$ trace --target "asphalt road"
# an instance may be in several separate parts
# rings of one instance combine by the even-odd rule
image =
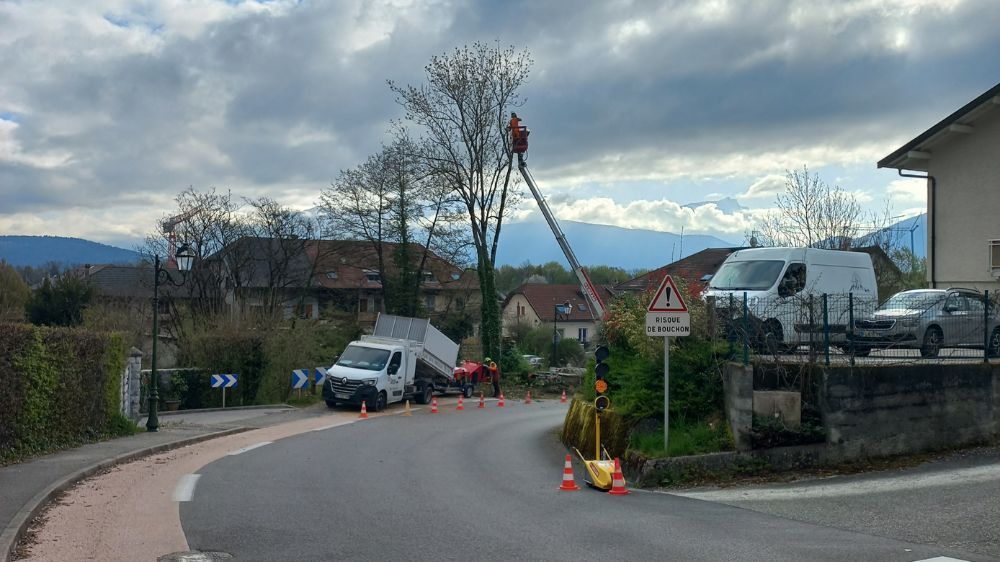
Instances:
[[[201,469],[191,501],[180,503],[181,522],[191,549],[231,553],[239,560],[397,560],[401,559],[652,560],[854,560],[917,561],[942,556],[976,560],[967,554],[783,518],[727,505],[661,493],[637,492],[618,498],[587,489],[577,492],[558,492],[565,451],[554,437],[566,406],[551,402],[526,406],[519,404],[455,412],[450,406],[438,415],[417,411],[413,417],[389,416],[290,437],[225,457]]]

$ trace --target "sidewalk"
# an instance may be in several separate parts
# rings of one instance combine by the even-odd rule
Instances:
[[[299,410],[285,407],[260,409],[228,409],[224,411],[187,412],[161,415],[159,432],[153,433],[142,432],[132,436],[94,443],[36,458],[20,463],[0,468],[0,560],[8,560],[16,543],[31,521],[55,495],[91,475],[105,468],[151,454],[188,445],[202,440],[321,414],[323,410],[313,407]],[[144,426],[146,419],[141,419],[140,427]]]

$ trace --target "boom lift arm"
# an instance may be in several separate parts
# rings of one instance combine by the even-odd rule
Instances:
[[[590,305],[592,317],[596,320],[604,320],[606,308],[599,294],[591,281],[587,272],[578,261],[564,234],[537,186],[527,166],[524,155],[527,149],[527,139],[529,132],[526,127],[521,126],[515,115],[511,122],[512,145],[513,152],[517,154],[519,171],[527,184],[543,215],[579,282],[583,293]]]

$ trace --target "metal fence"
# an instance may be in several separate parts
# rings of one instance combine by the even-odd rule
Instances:
[[[880,304],[869,298],[853,294],[798,295],[793,297],[753,297],[745,293],[732,294],[724,298],[709,298],[707,303],[709,337],[727,342],[731,356],[746,363],[754,356],[775,360],[831,364],[865,362],[985,361],[992,357],[1000,357],[1000,309],[995,295],[969,290],[911,291],[900,293]]]

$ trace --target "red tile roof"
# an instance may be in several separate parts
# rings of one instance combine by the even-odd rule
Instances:
[[[701,280],[707,275],[714,275],[721,265],[729,255],[740,248],[708,248],[630,280],[618,284],[613,287],[615,291],[641,292],[657,288],[667,274],[684,280],[691,286],[703,287],[708,282]]]
[[[358,288],[381,288],[381,281],[368,281],[368,274],[378,274],[378,258],[373,244],[366,241],[311,240],[307,244],[307,252],[315,267],[314,279],[316,284],[322,287],[333,289]],[[477,273],[473,270],[464,270],[430,251],[423,270],[432,274],[422,282],[425,289],[472,289],[478,287]],[[392,274],[395,269],[392,257],[397,248],[395,243],[383,243],[384,262],[388,274]],[[415,258],[419,258],[423,250],[422,246],[414,244],[412,254]]]
[[[555,314],[555,306],[569,302],[573,310],[568,315],[560,314],[558,321],[578,321],[582,322],[593,321],[590,306],[578,285],[562,285],[526,283],[514,290],[508,295],[504,305],[515,295],[522,294],[542,322],[553,322]],[[604,287],[597,287],[598,291],[605,304],[609,303],[613,295]]]

